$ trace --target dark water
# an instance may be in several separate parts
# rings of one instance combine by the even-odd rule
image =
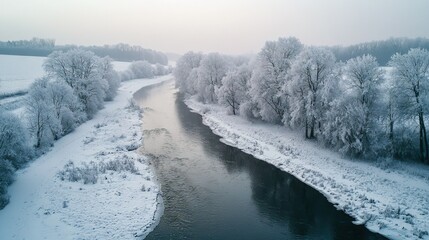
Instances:
[[[145,108],[143,120],[144,137],[143,152],[152,156],[162,189],[165,209],[159,225],[145,239],[308,239],[385,239],[381,236],[373,233],[362,226],[352,225],[352,218],[334,208],[323,195],[286,173],[237,149],[221,143],[218,136],[214,135],[209,128],[203,125],[201,117],[197,114],[190,112],[174,89],[174,83],[170,82],[158,86],[142,89],[134,95],[140,106]]]

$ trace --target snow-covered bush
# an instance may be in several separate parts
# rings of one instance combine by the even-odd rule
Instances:
[[[158,63],[154,65],[156,66],[155,67],[154,72],[156,76],[161,76],[165,75],[169,73],[169,69],[166,67]]]
[[[20,119],[13,115],[12,114],[0,111],[0,210],[9,202],[9,198],[7,194],[7,187],[12,183],[14,170],[21,167],[32,158],[32,150],[30,147],[26,130],[21,123]]]
[[[13,180],[14,168],[11,163],[7,160],[0,157],[0,210],[6,206],[7,205],[9,201],[9,197],[7,194],[7,187],[11,184]]]
[[[119,73],[119,77],[121,81],[125,81],[133,79],[144,78],[152,78],[155,76],[160,76],[168,74],[171,72],[171,66],[167,67],[163,65],[159,64],[152,66],[149,62],[145,61],[134,61],[128,68],[128,69]]]
[[[133,78],[153,78],[155,75],[155,71],[152,66],[151,64],[146,61],[136,61],[131,64],[129,68],[131,71],[133,75]]]
[[[81,181],[85,184],[93,184],[97,183],[100,174],[104,174],[109,171],[118,172],[129,172],[133,174],[138,174],[138,170],[136,167],[133,159],[129,159],[125,154],[122,159],[111,160],[106,162],[99,162],[97,163],[92,161],[88,163],[84,163],[80,166],[76,167],[72,161],[70,161],[65,165],[63,170],[58,173],[59,178],[63,181],[77,182]]]
[[[11,164],[16,168],[20,168],[27,162],[31,159],[32,155],[32,150],[29,143],[27,131],[22,124],[19,118],[9,113],[0,111],[0,161],[7,161]]]

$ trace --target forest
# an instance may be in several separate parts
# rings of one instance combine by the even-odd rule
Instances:
[[[267,41],[256,57],[252,58],[227,56],[217,53],[206,54],[193,52],[188,52],[180,58],[174,71],[177,85],[182,93],[197,97],[199,101],[209,104],[220,104],[225,106],[231,114],[238,115],[250,119],[257,119],[301,131],[306,139],[316,141],[325,146],[352,158],[363,158],[375,161],[386,158],[417,161],[429,164],[429,150],[426,126],[428,119],[427,115],[429,103],[429,51],[422,48],[410,48],[405,52],[401,51],[392,55],[386,67],[381,67],[376,57],[370,54],[356,56],[346,61],[339,61],[331,49],[322,47],[305,46],[296,37],[280,38],[276,41]]]

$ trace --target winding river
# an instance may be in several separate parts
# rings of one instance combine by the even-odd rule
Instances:
[[[159,85],[143,88],[134,95],[135,99],[144,110],[143,119],[144,139],[142,151],[151,157],[163,192],[164,211],[159,224],[146,238],[159,240],[170,239],[335,239],[386,239],[380,235],[371,232],[364,227],[352,224],[353,219],[341,211],[336,210],[334,206],[320,193],[288,174],[263,161],[257,159],[219,141],[219,137],[213,134],[209,128],[202,124],[201,116],[188,110],[174,86],[174,82],[170,81]]]

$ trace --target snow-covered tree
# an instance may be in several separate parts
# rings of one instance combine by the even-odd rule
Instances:
[[[155,66],[155,74],[156,76],[160,76],[168,74],[168,69],[164,66],[158,63]]]
[[[57,132],[59,132],[61,128],[60,122],[55,118],[55,114],[53,110],[53,106],[49,100],[47,89],[48,81],[45,77],[41,79],[37,80],[32,84],[26,97],[26,110],[30,132],[34,138],[34,146],[37,148],[44,146],[49,146],[53,141]]]
[[[429,164],[429,146],[425,121],[426,115],[429,109],[429,53],[427,50],[419,49],[411,49],[405,54],[395,54],[392,58],[389,64],[393,68],[392,73],[394,81],[394,85],[399,111],[412,117],[416,117],[418,121],[419,131],[419,150],[420,160]]]
[[[246,96],[248,89],[248,83],[251,76],[251,72],[248,68],[246,64],[245,64],[237,68],[230,70],[222,80],[222,85],[220,88],[216,89],[216,93],[220,103],[227,106],[230,110],[232,114],[236,115],[238,112],[241,104],[246,100]]]
[[[223,56],[218,53],[210,53],[201,59],[201,64],[198,71],[198,82],[197,91],[199,98],[204,102],[213,103],[217,102],[217,97],[215,93],[215,89],[220,87],[222,83],[221,84],[222,79],[226,74],[229,68],[228,63]]]
[[[257,64],[251,79],[251,87],[250,94],[252,95],[253,99],[259,106],[261,119],[272,122],[280,122],[287,109],[287,96],[282,89],[286,82],[289,71],[293,61],[302,49],[302,45],[297,38],[281,38],[277,41],[273,41],[267,42],[259,54]]]
[[[47,79],[47,83],[45,87],[46,94],[46,98],[42,100],[47,100],[47,104],[52,110],[55,118],[60,124],[59,128],[51,130],[55,139],[57,139],[62,136],[72,131],[77,125],[85,120],[85,116],[83,110],[83,106],[79,102],[77,98],[73,93],[73,90],[69,86],[64,83],[60,81],[56,81]],[[42,89],[39,90],[43,91]]]
[[[357,58],[350,59],[345,66],[345,81],[347,92],[342,96],[350,99],[347,107],[337,114],[348,117],[343,120],[350,122],[350,126],[347,126],[349,133],[343,139],[345,145],[351,145],[348,150],[354,154],[359,155],[363,154],[366,155],[370,154],[378,147],[376,140],[380,133],[378,132],[380,123],[377,121],[380,114],[380,110],[376,104],[382,101],[379,87],[383,79],[383,72],[379,67],[375,57],[369,55],[365,55]]]
[[[57,139],[73,130],[75,126],[85,120],[85,115],[83,111],[83,105],[79,102],[77,97],[73,93],[72,88],[62,81],[50,79],[48,76],[37,80],[32,84],[26,97],[25,105],[27,109],[27,113],[30,130],[35,140],[35,146],[40,147],[46,145],[50,145],[52,141]]]
[[[133,74],[133,78],[153,78],[155,75],[155,71],[151,64],[149,62],[145,61],[136,61],[131,64],[129,68]]]
[[[291,82],[283,87],[289,92],[290,98],[290,116],[285,114],[283,121],[286,125],[288,122],[293,126],[301,126],[305,128],[305,134],[306,138],[314,138],[322,129],[326,111],[328,110],[329,104],[332,99],[332,89],[337,86],[338,78],[334,54],[324,48],[309,47],[304,50],[298,55],[291,68]]]
[[[7,188],[12,182],[15,169],[22,167],[32,156],[32,149],[30,148],[26,130],[21,123],[20,119],[10,113],[0,110],[0,210],[9,202],[9,197],[7,194]]]
[[[4,111],[0,111],[0,165],[3,165],[5,169],[8,168],[7,165],[10,164],[15,168],[19,168],[30,159],[32,155],[32,151],[29,143],[27,130],[24,127],[20,119],[14,115],[11,114]],[[0,171],[0,175],[2,174]]]
[[[111,101],[116,96],[118,88],[119,88],[120,84],[120,79],[119,75],[113,68],[112,60],[108,57],[105,57],[100,59],[99,64],[99,69],[102,79],[106,80],[108,84],[108,90],[107,88],[106,93],[105,100],[107,101]]]
[[[79,85],[79,81],[83,79],[92,79],[100,77],[98,69],[99,59],[95,54],[91,52],[78,49],[74,49],[66,52],[56,51],[49,55],[43,65],[46,72],[50,75],[56,78],[64,80],[68,85],[74,89]]]
[[[13,175],[15,170],[11,163],[7,160],[0,158],[0,210],[4,208],[9,202],[9,195],[7,194],[7,190],[8,186],[12,183],[13,179]]]
[[[75,94],[83,105],[86,113],[90,119],[95,114],[97,110],[103,107],[106,94],[109,88],[109,82],[104,79],[100,58],[96,56],[91,52],[78,49],[74,49],[66,52],[59,52],[57,51],[50,54],[44,64],[44,68],[49,75],[59,80],[65,81],[73,90]]]
[[[198,68],[203,57],[204,56],[200,53],[188,52],[178,59],[176,66],[173,72],[176,81],[176,85],[180,90],[182,92],[192,94],[196,93],[195,87],[197,75],[198,75],[195,69],[199,69]],[[190,77],[192,70],[193,72],[192,77],[192,81],[188,78]]]

